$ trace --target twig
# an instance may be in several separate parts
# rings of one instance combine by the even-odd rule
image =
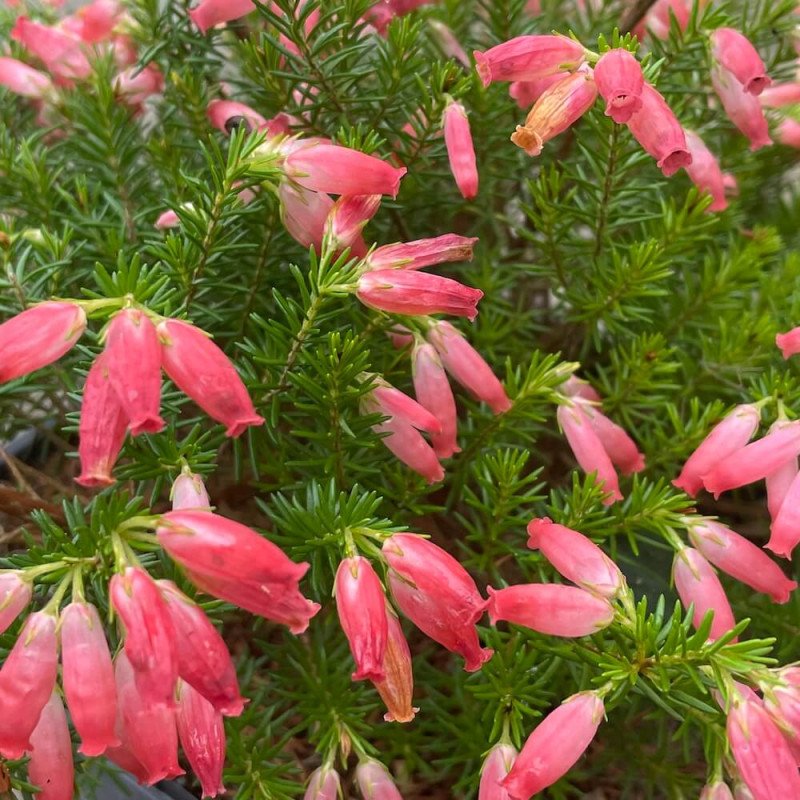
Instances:
[[[619,28],[621,33],[624,34],[632,31],[644,17],[652,6],[655,4],[656,0],[636,0],[626,9],[621,18]]]

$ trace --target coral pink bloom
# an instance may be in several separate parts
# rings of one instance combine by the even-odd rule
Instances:
[[[699,800],[734,800],[733,795],[729,787],[724,782],[718,781],[711,784],[707,784],[701,792]]]
[[[414,426],[403,418],[393,417],[388,420],[372,426],[372,430],[380,434],[387,434],[381,441],[397,458],[415,472],[422,476],[431,484],[441,481],[444,476],[444,471],[435,452]],[[368,406],[364,406],[366,412],[373,411]]]
[[[225,716],[239,716],[244,708],[244,702],[240,694],[235,669],[228,649],[219,633],[199,606],[186,597],[171,581],[161,580],[156,582],[161,590],[176,637],[178,673],[181,679],[191,686]]]
[[[514,81],[509,87],[509,96],[516,101],[518,106],[522,109],[530,108],[541,96],[544,92],[556,83],[569,74],[568,72],[557,72],[550,75],[537,79],[529,81]]]
[[[307,788],[304,796],[304,800],[338,800],[341,790],[341,783],[339,775],[331,766],[323,765],[317,769],[311,774]]]
[[[106,334],[105,352],[106,356],[105,366],[112,386],[116,392],[128,418],[132,435],[160,432],[165,424],[159,414],[161,383],[161,349],[155,327],[150,319],[139,309],[128,308],[120,311],[112,319]]]
[[[698,628],[709,611],[713,611],[714,615],[708,640],[716,640],[735,626],[736,622],[729,603],[718,577],[708,562],[698,551],[691,548],[685,548],[676,554],[673,566],[673,577],[676,588],[684,607],[694,604],[693,625]]]
[[[767,88],[761,93],[759,99],[763,107],[772,108],[780,108],[789,105],[800,103],[800,83],[794,82],[774,85]]]
[[[124,13],[124,8],[118,0],[95,0],[91,3],[79,9],[76,14],[81,24],[80,36],[83,41],[89,43],[96,43],[106,41],[111,37],[115,27]]]
[[[591,69],[585,68],[565,77],[546,90],[536,102],[527,117],[524,126],[517,126],[515,133],[511,137],[511,141],[525,150],[529,156],[539,156],[545,143],[564,131],[577,121],[595,102],[597,95],[597,89]]]
[[[200,30],[204,34],[211,28],[223,23],[238,19],[248,14],[254,10],[255,6],[252,0],[202,0],[199,4],[189,10],[189,16],[192,21]]]
[[[0,325],[0,383],[4,383],[35,371],[55,362],[73,347],[86,328],[86,315],[81,307],[68,302],[46,302],[23,311]]]
[[[445,142],[452,174],[463,197],[468,200],[476,197],[479,183],[476,159],[468,118],[464,107],[461,103],[450,101],[443,114],[443,126]]]
[[[439,424],[440,430],[431,434],[431,441],[437,458],[448,458],[460,450],[457,443],[457,414],[454,396],[441,360],[433,346],[423,342],[415,347],[413,357],[413,377],[415,393],[419,403],[433,415]]]
[[[359,762],[356,771],[356,778],[362,797],[366,800],[403,800],[388,771],[381,763],[373,759],[368,759]]]
[[[767,594],[777,603],[786,603],[792,591],[797,588],[797,582],[787,579],[782,571],[763,550],[744,537],[718,522],[708,520],[700,522],[689,522],[688,529],[691,541],[707,560],[719,569],[757,591]]]
[[[31,584],[23,579],[20,573],[0,573],[0,634],[6,631],[30,601],[32,594]]]
[[[487,363],[459,331],[446,321],[440,321],[429,329],[428,340],[436,349],[447,372],[477,400],[487,403],[495,414],[505,413],[511,406],[511,402],[502,384],[496,377]]]
[[[191,509],[211,510],[210,500],[201,476],[188,472],[182,472],[175,480],[171,488],[172,511]]]
[[[413,688],[413,679],[411,654],[399,620],[391,610],[387,608],[386,615],[388,630],[387,644],[382,664],[385,677],[381,680],[373,680],[373,684],[388,708],[383,720],[390,722],[406,723],[413,720],[418,709],[412,706]]]
[[[405,270],[416,270],[444,262],[473,261],[473,245],[479,240],[475,237],[465,237],[455,234],[447,234],[437,237],[387,245],[376,248],[366,259],[367,266],[374,270],[401,268]]]
[[[604,705],[599,696],[592,692],[584,692],[572,696],[543,719],[528,738],[507,777],[502,781],[502,785],[514,800],[526,800],[552,784],[567,773],[585,751],[593,739],[604,714]]]
[[[79,431],[79,454],[82,472],[75,482],[87,487],[112,485],[115,481],[111,473],[124,442],[128,425],[128,418],[117,394],[111,384],[108,374],[106,353],[101,353],[95,360],[87,376],[82,397]]]
[[[312,246],[321,253],[326,221],[334,205],[333,199],[325,193],[311,191],[292,184],[285,183],[280,186],[278,194],[281,204],[281,215],[282,221],[288,232],[295,240],[306,248]]]
[[[619,489],[618,478],[611,461],[599,437],[591,425],[587,414],[581,405],[575,403],[570,407],[563,405],[558,407],[557,414],[558,423],[565,435],[577,462],[587,474],[596,473],[596,479],[608,496],[603,501],[607,506],[624,497]]]
[[[389,567],[388,582],[395,601],[404,614],[427,635],[448,649],[465,657],[467,671],[475,671],[491,658],[493,651],[481,648],[475,625],[484,613],[487,603],[481,597],[473,580],[456,559],[432,543],[414,534],[395,534],[384,541],[382,550]]]
[[[225,760],[226,740],[222,716],[211,703],[187,683],[181,683],[179,687],[179,701],[176,717],[179,741],[192,770],[201,783],[202,797],[214,797],[226,791],[222,783],[222,774]]]
[[[771,524],[770,537],[766,547],[779,556],[790,558],[794,549],[800,542],[800,473],[796,473],[791,483],[786,491],[785,496],[778,512]]]
[[[660,93],[646,82],[641,93],[642,107],[630,117],[627,124],[632,134],[647,153],[656,159],[658,166],[667,178],[682,168],[692,165],[692,157],[687,147],[684,130]]]
[[[718,67],[713,67],[711,73],[712,85],[722,104],[728,117],[744,136],[750,140],[750,149],[755,151],[765,146],[772,144],[769,134],[767,121],[764,115],[761,105],[755,96],[745,91],[743,86],[732,73],[723,70]]]
[[[388,628],[385,596],[380,580],[368,560],[359,556],[343,559],[337,571],[335,581],[335,596],[339,620],[348,642],[357,668],[352,676],[353,680],[365,680],[380,681],[385,679],[383,664],[387,644]]]
[[[356,195],[389,195],[396,198],[399,189],[400,181],[407,171],[404,167],[399,169],[373,156],[346,147],[324,143],[312,143],[307,146],[295,149],[286,156],[285,165],[288,176],[302,187],[315,191],[337,194]]]
[[[745,91],[753,95],[758,95],[771,84],[771,79],[767,76],[765,65],[750,41],[741,33],[735,29],[722,27],[713,31],[710,36],[712,58],[718,63],[721,69],[728,71],[743,85]]]
[[[625,579],[618,567],[597,545],[581,533],[554,523],[547,517],[533,520],[526,526],[529,537],[527,545],[530,549],[539,550],[563,577],[594,594],[610,598],[616,596],[625,585]]]
[[[327,217],[324,227],[324,233],[335,245],[338,249],[351,248],[352,255],[362,259],[367,253],[367,248],[363,239],[362,232],[366,224],[373,218],[381,203],[381,195],[352,195],[340,197],[333,205]]]
[[[502,621],[524,626],[545,634],[564,637],[578,637],[591,635],[610,625],[614,617],[614,609],[605,597],[599,597],[579,588],[558,584],[522,584],[500,589],[488,588],[490,597],[488,609],[492,624]]]
[[[705,145],[702,139],[695,132],[684,130],[688,150],[692,158],[691,164],[685,168],[687,173],[694,184],[702,191],[711,195],[712,203],[705,209],[709,212],[724,210],[728,205],[726,197],[723,175],[717,159]]]
[[[694,497],[703,486],[703,479],[714,467],[719,462],[741,450],[750,440],[758,427],[760,419],[760,411],[755,405],[745,404],[735,407],[707,436],[687,460],[679,476],[672,484]]]
[[[175,631],[168,609],[154,581],[144,570],[136,567],[127,567],[124,573],[113,575],[109,585],[109,593],[112,606],[124,626],[125,634],[124,645],[125,653],[135,672],[137,690],[148,705],[174,707],[174,689],[178,675],[178,661]]]
[[[559,72],[576,69],[585,60],[585,52],[583,46],[573,39],[556,35],[538,35],[536,36],[520,36],[500,44],[482,53],[474,50],[477,72],[485,87],[494,81],[532,81]]]
[[[66,82],[87,78],[92,71],[83,42],[78,37],[57,28],[34,22],[24,16],[19,16],[10,37],[19,42],[30,52],[42,61],[49,72],[56,78]]]
[[[781,121],[778,126],[776,132],[776,136],[780,144],[796,149],[800,149],[800,123],[792,119],[788,118]]]
[[[435,416],[419,403],[395,388],[386,383],[381,381],[364,400],[365,410],[371,413],[379,413],[392,417],[397,417],[418,429],[434,433],[441,432],[441,425]]]
[[[789,460],[800,453],[800,421],[790,423],[752,443],[719,460],[703,477],[705,488],[717,497],[725,491],[747,485],[762,479]]]
[[[88,756],[99,756],[109,747],[121,744],[115,734],[116,696],[113,665],[103,626],[96,608],[92,605],[84,602],[73,602],[62,611],[60,632],[62,657],[62,682],[65,696],[73,723],[83,742],[78,751]]]
[[[58,692],[54,690],[42,711],[35,729],[31,735],[31,749],[28,770],[29,781],[42,789],[36,796],[41,800],[74,800],[74,768],[72,748],[68,723],[64,707]]]
[[[115,91],[127,101],[131,106],[140,106],[148,97],[161,93],[164,88],[164,78],[157,66],[151,64],[140,70],[135,67],[131,67],[118,74],[114,79],[113,83]]]
[[[482,766],[479,789],[478,800],[510,800],[510,796],[507,790],[501,784],[511,769],[518,755],[517,751],[511,744],[496,744],[488,754]]]
[[[30,739],[43,709],[50,697],[56,681],[58,661],[56,631],[56,619],[45,612],[36,612],[29,615],[15,644],[0,670],[0,755],[7,759],[19,759],[31,746]]]
[[[605,114],[610,117],[617,123],[626,123],[634,113],[640,110],[642,106],[641,96],[644,84],[644,80],[640,64],[633,54],[622,48],[615,48],[602,55],[594,69],[594,77],[599,94],[607,103]]]
[[[158,324],[157,333],[161,343],[161,356],[164,370],[177,387],[189,397],[213,419],[227,426],[226,435],[230,437],[238,437],[250,426],[258,426],[264,424],[264,419],[256,413],[247,390],[233,364],[223,352],[201,329],[180,320],[168,319]]]
[[[251,130],[259,130],[267,125],[267,121],[263,116],[247,105],[238,102],[215,99],[210,102],[207,108],[207,116],[212,125],[223,133],[230,134],[234,127],[243,123]]]
[[[597,435],[612,463],[618,467],[623,474],[630,474],[639,472],[645,468],[644,458],[634,442],[625,430],[608,418],[598,409],[588,403],[580,403],[581,407],[588,419],[591,427]]]
[[[784,359],[788,359],[791,356],[800,353],[800,327],[796,327],[786,333],[776,335],[776,344],[781,350]]]
[[[45,74],[15,59],[7,57],[0,57],[0,84],[16,94],[36,99],[42,99],[52,94],[53,86],[51,79]]]

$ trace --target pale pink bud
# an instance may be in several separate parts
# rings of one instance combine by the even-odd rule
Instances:
[[[547,517],[533,520],[526,526],[529,537],[527,545],[530,549],[539,550],[563,577],[594,594],[610,598],[618,595],[625,585],[625,579],[618,567],[597,545],[581,533],[554,523]]]
[[[594,738],[604,714],[604,705],[599,696],[591,691],[572,696],[543,719],[528,738],[508,775],[502,783],[514,800],[525,800],[549,786],[568,772],[585,751]]]
[[[68,722],[62,701],[57,691],[52,691],[49,699],[42,711],[37,724],[30,738],[31,743],[30,760],[28,764],[28,777],[30,782],[42,789],[36,796],[40,800],[74,800],[74,763]]]
[[[784,359],[788,359],[791,356],[800,353],[800,327],[796,327],[786,333],[776,335],[776,344],[781,350]]]
[[[437,483],[443,479],[444,471],[435,452],[414,426],[404,419],[393,417],[388,420],[372,426],[372,430],[380,434],[388,434],[381,439],[382,443],[402,462],[415,472],[424,477],[429,484]]]
[[[435,433],[441,432],[441,425],[435,416],[423,406],[407,395],[386,383],[382,380],[364,400],[363,410],[372,413],[380,413],[387,416],[396,417],[420,430]]]
[[[85,79],[91,74],[91,68],[84,44],[80,38],[63,30],[32,21],[24,16],[19,16],[11,33],[11,38],[19,42],[30,52],[42,61],[51,75],[66,82],[76,79]]]
[[[413,688],[413,678],[411,654],[399,620],[387,606],[386,613],[388,632],[387,644],[382,664],[385,677],[382,681],[373,680],[373,684],[388,708],[383,720],[390,722],[406,723],[413,720],[418,709],[412,706]]]
[[[291,236],[299,243],[306,248],[314,246],[317,251],[321,252],[326,221],[334,204],[333,199],[325,193],[311,191],[295,185],[285,183],[280,186],[278,193],[281,204],[281,217],[284,225]]]
[[[793,119],[788,118],[781,121],[778,126],[776,132],[776,137],[780,144],[796,149],[800,149],[800,123]]]
[[[509,96],[516,101],[518,106],[522,109],[529,108],[541,97],[544,92],[570,73],[564,72],[557,72],[550,75],[537,79],[529,81],[516,81],[510,84],[509,89]]]
[[[111,385],[116,393],[129,420],[130,432],[134,435],[160,432],[165,424],[159,414],[161,383],[161,349],[155,326],[145,313],[138,309],[128,308],[120,311],[112,319],[107,331],[105,349],[105,365]]]
[[[474,244],[479,240],[475,237],[465,237],[455,234],[446,234],[435,238],[416,240],[409,242],[386,245],[376,248],[366,259],[367,266],[374,270],[401,268],[405,270],[415,270],[445,262],[472,261]]]
[[[57,361],[74,346],[86,328],[86,314],[80,306],[66,302],[45,302],[20,313],[0,325],[0,384],[33,372]]]
[[[765,146],[772,144],[769,134],[767,121],[757,97],[745,91],[743,86],[732,73],[715,66],[711,72],[712,85],[722,104],[728,117],[744,136],[750,140],[750,149],[755,151]]]
[[[157,219],[154,225],[155,229],[162,230],[180,226],[180,219],[176,211],[172,210],[169,210],[162,213]],[[187,206],[194,207],[190,204],[187,204]]]
[[[174,481],[171,489],[172,511],[194,509],[211,510],[210,500],[205,486],[201,476],[188,472],[183,472]]]
[[[458,61],[467,69],[471,69],[471,62],[467,54],[451,29],[446,25],[440,21],[429,18],[427,21],[433,33],[435,39],[439,47],[446,58],[454,59]]]
[[[515,133],[511,137],[511,141],[525,150],[529,156],[539,156],[545,143],[567,129],[592,107],[597,97],[597,89],[591,69],[585,68],[565,77],[544,91],[527,116],[524,126],[517,126]]]
[[[235,20],[247,15],[254,10],[255,6],[252,0],[202,0],[198,5],[190,9],[188,13],[191,20],[200,30],[204,34],[211,28],[223,23]]]
[[[531,81],[554,73],[576,69],[585,60],[585,52],[583,46],[573,39],[556,35],[538,35],[534,36],[520,36],[500,44],[482,53],[474,50],[477,71],[484,87],[495,81]]]
[[[505,779],[512,767],[518,755],[517,751],[512,745],[500,743],[494,746],[487,756],[482,767],[479,788],[478,800],[511,800],[507,789],[500,783]]]
[[[765,65],[750,41],[741,33],[735,29],[723,27],[713,31],[710,36],[712,58],[717,62],[722,69],[731,72],[749,94],[758,95],[771,84],[771,79],[767,76]]]
[[[723,781],[716,781],[706,785],[701,792],[699,800],[734,800],[733,795],[729,787]]]
[[[694,498],[703,485],[703,479],[714,467],[717,463],[741,450],[750,440],[758,427],[760,419],[760,411],[755,405],[744,404],[735,407],[707,436],[687,460],[679,476],[673,484]]]
[[[734,800],[755,800],[755,799],[752,793],[746,785],[742,783],[736,783],[733,790]]]
[[[691,166],[692,158],[687,146],[684,130],[660,93],[648,83],[644,83],[641,96],[642,106],[627,122],[628,127],[633,135],[646,152],[654,158],[665,176],[669,177],[681,168]]]
[[[10,572],[8,573],[0,573],[0,634],[6,631],[30,601],[32,594],[31,584],[21,578],[21,573]]]
[[[336,245],[338,249],[351,248],[352,255],[360,258],[366,255],[367,249],[362,236],[363,227],[373,218],[381,203],[381,195],[351,195],[340,197],[333,205],[326,220],[324,230],[327,237]]]
[[[762,106],[768,108],[780,108],[789,105],[800,103],[800,83],[793,82],[774,85],[764,89],[759,98]]]
[[[468,118],[464,107],[461,103],[450,101],[443,114],[443,126],[445,142],[452,174],[463,197],[468,200],[476,197],[478,190],[478,175],[476,159]]]
[[[594,69],[594,77],[599,94],[607,103],[605,114],[610,117],[617,123],[627,123],[633,113],[640,110],[642,106],[641,96],[644,84],[644,80],[640,64],[634,55],[622,48],[615,48],[602,55]]]
[[[714,614],[708,640],[716,640],[735,626],[736,622],[723,588],[715,572],[708,562],[698,551],[691,548],[685,548],[676,554],[673,566],[673,577],[676,588],[684,607],[694,604],[693,625],[697,629],[708,612],[713,610]]]
[[[765,546],[779,556],[790,558],[794,549],[800,542],[800,473],[796,473],[786,492],[785,496],[778,512],[771,525],[769,542]],[[789,423],[793,425],[798,423]]]
[[[83,742],[78,751],[88,756],[100,756],[106,749],[120,744],[115,732],[116,704],[116,693],[112,660],[102,623],[96,608],[92,605],[82,602],[73,602],[63,610],[61,617],[62,682],[65,696],[73,723]]]
[[[630,474],[639,472],[645,468],[644,458],[634,442],[624,429],[605,416],[600,410],[589,403],[579,401],[580,405],[589,421],[590,426],[595,432],[612,463],[618,467],[623,474]]]
[[[226,740],[222,716],[213,705],[187,683],[181,682],[179,686],[178,708],[176,718],[179,741],[192,770],[200,782],[203,797],[214,797],[226,791],[222,783],[222,774],[225,760]]]
[[[715,157],[696,133],[686,129],[685,133],[687,148],[692,158],[691,164],[685,168],[687,173],[694,184],[702,191],[710,194],[713,199],[711,204],[706,208],[707,212],[720,211],[725,209],[728,205],[726,197],[723,176],[719,163]]]
[[[694,545],[714,566],[757,591],[767,594],[777,603],[784,603],[788,601],[790,594],[797,586],[796,582],[788,579],[780,569],[763,550],[744,537],[718,522],[707,520],[700,522],[690,522],[688,528],[690,539]]]
[[[388,771],[381,763],[373,759],[368,759],[359,762],[356,771],[356,778],[362,797],[366,800],[403,800]]]
[[[341,783],[339,775],[336,770],[327,765],[323,765],[317,769],[311,774],[306,791],[304,795],[304,800],[338,800],[341,789]]]
[[[15,59],[7,57],[0,57],[0,84],[16,94],[35,99],[42,99],[50,95],[53,91],[53,85],[49,76]]]
[[[440,427],[439,432],[432,433],[431,440],[437,458],[448,458],[460,450],[457,443],[457,414],[454,396],[439,356],[431,344],[424,343],[416,346],[413,355],[413,378],[415,392],[418,402],[434,416]]]
[[[113,83],[115,91],[133,106],[141,105],[149,97],[161,93],[164,88],[164,78],[157,66],[151,64],[140,70],[136,67],[131,67],[118,74],[115,78]]]
[[[477,400],[487,403],[495,414],[503,413],[511,407],[511,403],[502,384],[493,373],[491,368],[460,332],[446,321],[440,321],[430,328],[427,338],[436,349],[447,372]]]
[[[211,124],[223,133],[230,134],[232,130],[242,124],[246,125],[247,131],[258,130],[267,125],[267,121],[263,116],[247,105],[239,102],[216,99],[210,102],[207,108],[207,115]]]
[[[22,757],[23,753],[31,748],[30,738],[35,728],[43,708],[49,700],[56,682],[58,662],[56,631],[56,618],[44,612],[36,612],[29,615],[16,642],[0,670],[0,755],[7,759],[16,759]]]
[[[201,329],[180,320],[168,319],[162,321],[157,328],[162,364],[167,375],[179,388],[213,419],[227,426],[226,436],[235,437],[240,435],[250,426],[261,426],[265,420],[256,413],[247,390],[234,365],[217,345]]]
[[[481,649],[475,625],[485,611],[487,604],[481,597],[473,580],[456,559],[432,543],[414,534],[395,534],[385,540],[382,550],[389,567],[388,583],[396,603],[406,616],[427,635],[448,649],[465,657],[467,671],[475,671],[491,658],[493,650]]]

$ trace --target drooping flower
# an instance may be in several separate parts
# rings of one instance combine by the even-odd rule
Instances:
[[[753,95],[760,95],[771,83],[771,79],[767,75],[764,63],[750,41],[740,32],[732,28],[722,27],[713,31],[710,36],[712,58],[718,64],[720,69],[732,73],[738,82],[743,85],[745,91]]]
[[[317,252],[321,252],[326,222],[335,202],[328,194],[305,189],[295,184],[283,183],[277,192],[281,203],[281,219],[288,232],[295,240],[306,248],[314,246]]]
[[[478,800],[510,800],[510,795],[502,783],[513,766],[518,754],[516,749],[510,744],[501,743],[494,746],[486,757],[482,767],[479,788]]]
[[[774,524],[786,497],[798,472],[798,456],[793,456],[765,476],[768,510],[773,523]],[[778,420],[770,427],[770,432],[778,430],[789,422],[785,420]]]
[[[199,475],[184,471],[176,478],[172,485],[170,494],[173,511],[190,509],[211,510],[211,503],[204,482]]]
[[[599,94],[607,103],[605,114],[620,124],[628,122],[632,114],[640,110],[642,106],[641,96],[644,84],[644,80],[640,64],[634,55],[622,48],[616,48],[608,51],[601,56],[594,69],[594,77]]]
[[[781,350],[784,359],[788,359],[791,356],[800,353],[800,327],[796,327],[786,333],[776,335],[776,344]]]
[[[120,72],[114,79],[114,90],[132,106],[141,106],[149,97],[161,93],[164,88],[164,77],[159,68],[151,63],[141,70],[134,66]]]
[[[204,34],[211,28],[226,22],[232,21],[247,15],[255,9],[254,3],[250,0],[201,0],[200,4],[188,10],[189,16],[192,21],[200,30]]]
[[[0,57],[0,84],[16,94],[38,100],[51,96],[53,92],[53,83],[49,76],[15,59],[7,57]]]
[[[777,513],[772,522],[770,530],[770,538],[766,547],[779,556],[790,558],[794,549],[800,542],[800,473],[796,473],[792,481],[786,489],[784,498]]]
[[[383,680],[373,680],[373,684],[386,705],[387,711],[384,717],[384,721],[404,723],[412,721],[418,709],[412,706],[413,688],[413,678],[411,654],[399,620],[387,604],[386,613],[388,634],[386,648],[382,664],[384,675]]]
[[[9,572],[0,574],[0,634],[4,633],[30,601],[32,594],[32,588],[30,583],[22,578],[22,573]]]
[[[396,269],[415,270],[446,262],[473,261],[473,245],[479,240],[475,237],[466,237],[455,234],[445,234],[437,237],[381,246],[370,253],[365,262],[368,268],[374,270]]]
[[[78,9],[75,16],[80,23],[80,38],[86,43],[98,43],[106,41],[111,38],[115,28],[122,18],[125,12],[124,8],[118,0],[93,0],[95,1]]]
[[[789,105],[800,103],[800,83],[795,82],[772,85],[762,91],[759,97],[762,106],[768,108],[780,108]]]
[[[449,160],[450,168],[460,192],[465,199],[473,199],[477,196],[479,182],[476,159],[468,118],[464,106],[458,102],[452,101],[447,104],[443,116],[443,126],[445,142]]]
[[[764,695],[764,708],[786,737],[794,754],[800,749],[800,689],[796,680],[796,668],[789,668],[780,671],[777,676],[778,680],[774,682],[762,681],[760,685]]]
[[[42,61],[50,74],[66,83],[87,78],[91,73],[91,67],[84,44],[79,37],[57,27],[45,25],[31,20],[24,16],[19,16],[11,33],[11,38],[17,41],[30,52]]]
[[[36,796],[41,800],[73,800],[74,792],[74,763],[68,722],[62,701],[57,691],[53,690],[48,701],[42,710],[37,725],[30,737],[31,746],[28,767],[29,781],[42,790]]]
[[[619,468],[622,473],[627,475],[642,471],[645,467],[645,460],[635,443],[623,428],[604,415],[601,410],[589,402],[582,402],[579,397],[577,401],[588,419],[590,426],[597,435],[612,464]]]
[[[744,87],[732,73],[715,66],[711,72],[712,85],[724,108],[727,115],[733,123],[750,141],[750,149],[755,151],[765,146],[772,144],[769,134],[767,121],[757,97],[747,92]]]
[[[790,118],[786,118],[779,123],[776,130],[776,138],[780,144],[796,149],[800,149],[800,122]]]
[[[430,343],[416,343],[413,354],[413,381],[417,401],[434,416],[440,427],[440,431],[431,433],[431,442],[437,458],[448,458],[460,450],[457,441],[457,415],[455,401],[446,373],[436,349]]]
[[[379,208],[381,201],[381,195],[342,195],[333,205],[327,217],[324,227],[324,234],[335,246],[337,250],[351,249],[353,255],[360,258],[364,257],[367,253],[367,248],[362,235],[363,228],[373,217]]]
[[[206,111],[208,119],[213,126],[223,133],[230,134],[234,127],[243,124],[250,130],[260,130],[267,125],[267,120],[263,116],[246,104],[234,101],[215,99],[209,103]]]
[[[707,208],[707,212],[721,211],[727,208],[728,204],[725,193],[724,179],[719,163],[716,158],[706,146],[701,138],[694,131],[684,130],[687,146],[692,159],[691,164],[685,168],[687,173],[694,184],[701,190],[711,195],[712,202]]]
[[[330,766],[324,765],[315,770],[310,777],[306,791],[304,795],[304,800],[338,800],[341,789],[341,782],[338,772]]]
[[[384,765],[373,759],[367,759],[359,762],[356,771],[356,780],[364,800],[403,800],[388,771]]]
[[[434,450],[414,426],[404,419],[397,417],[392,417],[371,427],[377,434],[388,434],[380,440],[399,460],[415,472],[425,478],[429,484],[437,483],[443,479],[444,471]]]

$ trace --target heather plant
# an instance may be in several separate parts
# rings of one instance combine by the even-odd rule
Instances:
[[[800,688],[796,546],[800,541],[800,252],[796,163],[800,135],[794,0],[498,0],[273,0],[97,0],[77,10],[42,0],[8,0],[0,9],[0,461],[0,791],[55,800],[103,794],[103,776],[122,769],[143,785],[175,780],[194,796],[285,799],[464,797],[745,798],[800,798]]]

